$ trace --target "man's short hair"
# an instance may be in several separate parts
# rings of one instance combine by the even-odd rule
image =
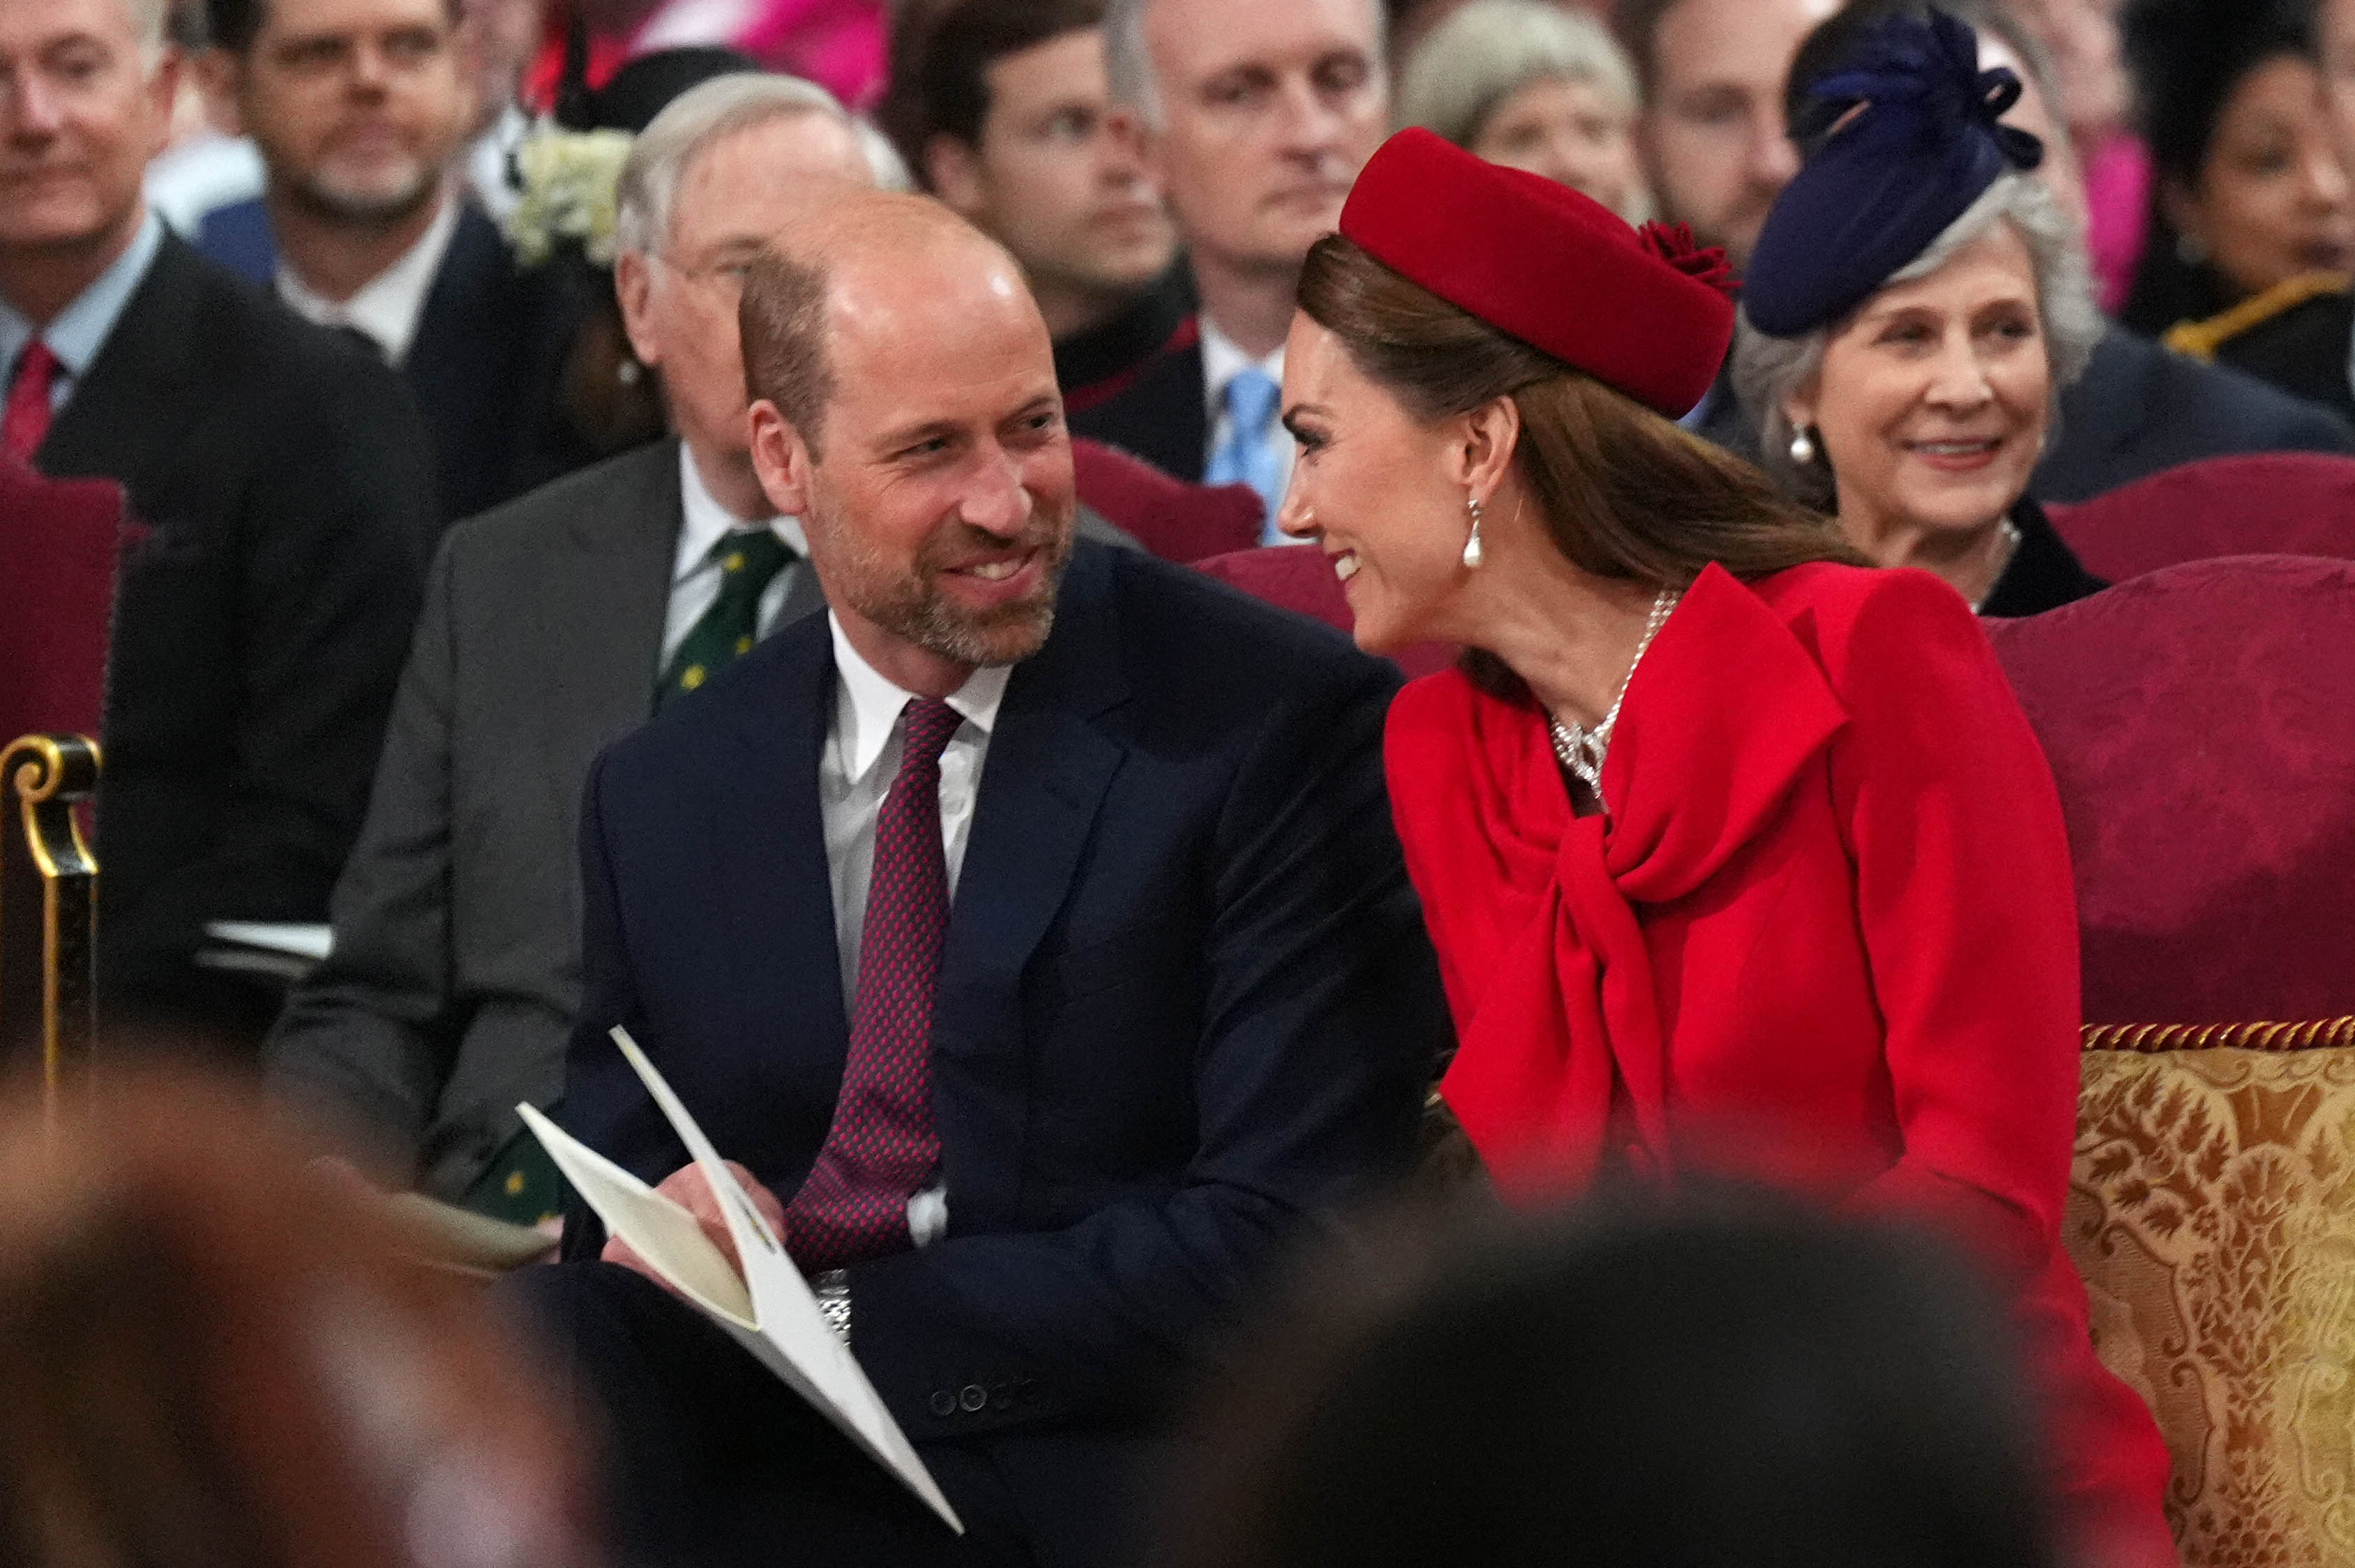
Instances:
[[[826,409],[835,390],[827,344],[829,273],[822,262],[800,261],[770,245],[756,256],[747,271],[739,307],[739,327],[750,400],[771,401],[801,437],[814,458],[821,456],[820,435]]]
[[[1104,0],[964,0],[940,18],[923,36],[916,59],[902,65],[914,72],[922,109],[916,147],[908,149],[911,162],[922,166],[921,144],[934,134],[947,134],[970,146],[978,145],[991,104],[986,71],[995,62],[1071,33],[1100,27],[1104,16]]]
[[[1656,37],[1662,20],[1681,0],[1613,0],[1610,13],[1612,27],[1635,69],[1644,102],[1652,103],[1657,83]]]
[[[250,50],[267,19],[267,0],[205,0],[206,41],[212,46],[240,56]],[[445,15],[453,26],[460,20],[463,0],[443,0]],[[168,10],[170,0],[160,0],[160,4]],[[134,0],[134,4],[144,4],[146,0]]]
[[[687,166],[706,150],[728,137],[775,121],[813,113],[830,116],[849,129],[852,120],[831,92],[816,83],[781,74],[739,71],[712,78],[681,94],[659,112],[636,137],[623,165],[616,188],[615,241],[617,250],[645,254],[657,251],[668,236],[677,188]]]

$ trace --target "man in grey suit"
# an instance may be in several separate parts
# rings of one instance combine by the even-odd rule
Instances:
[[[795,519],[774,516],[751,467],[736,306],[743,263],[762,241],[834,192],[872,183],[854,128],[823,91],[787,77],[722,76],[680,96],[638,138],[621,178],[616,284],[636,357],[659,374],[677,435],[569,476],[452,529],[437,554],[360,838],[332,898],[334,952],[292,996],[267,1047],[273,1082],[340,1124],[370,1175],[457,1201],[476,1193],[517,1130],[517,1102],[552,1103],[561,1085],[563,1044],[578,998],[577,802],[595,753],[768,633],[824,604]]]

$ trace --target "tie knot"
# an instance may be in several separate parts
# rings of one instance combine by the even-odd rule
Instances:
[[[1230,379],[1225,389],[1227,410],[1239,427],[1256,432],[1264,428],[1279,400],[1281,390],[1279,383],[1257,367],[1246,367]]]
[[[20,353],[11,379],[11,386],[25,384],[42,393],[49,390],[64,364],[46,342],[37,336],[28,341]]]
[[[943,699],[912,697],[906,705],[902,770],[920,765],[936,768],[944,748],[962,722],[962,716]]]
[[[726,586],[734,587],[740,582],[753,592],[764,587],[793,554],[790,548],[769,528],[731,530],[714,545],[709,556],[722,570]]]

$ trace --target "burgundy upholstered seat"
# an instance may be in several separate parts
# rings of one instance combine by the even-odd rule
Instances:
[[[54,481],[15,461],[0,458],[0,580],[7,584],[0,610],[0,745],[31,732],[99,734],[118,559],[125,530],[122,493],[112,481]]]
[[[2041,616],[1988,624],[1993,644],[2051,760],[2061,795],[2077,875],[2088,1023],[2151,1023],[2314,1019],[2355,1014],[2355,563],[2286,556],[2225,558],[2170,567]],[[1984,868],[1987,896],[2004,897],[2005,869]]]
[[[1245,485],[1205,485],[1185,482],[1122,450],[1079,437],[1071,442],[1080,498],[1158,558],[1182,564],[1255,546],[1261,538],[1264,508],[1257,494]]]
[[[2076,505],[2047,505],[2047,516],[2089,571],[2115,583],[2164,567],[2224,556],[2275,553],[2355,559],[2355,458],[2323,453],[2270,453],[2210,458],[2169,469]]]
[[[1272,546],[1245,549],[1197,561],[1197,568],[1262,601],[1312,617],[1346,633],[1354,631],[1353,614],[1330,561],[1320,549],[1305,546]],[[1455,648],[1437,642],[1410,645],[1391,656],[1412,679],[1444,667],[1455,657]]]

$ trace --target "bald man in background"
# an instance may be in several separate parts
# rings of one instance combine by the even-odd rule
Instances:
[[[1077,504],[1048,332],[1010,255],[932,202],[866,196],[841,203],[751,267],[741,307],[755,464],[771,502],[803,519],[829,612],[792,627],[596,762],[582,806],[585,998],[568,1056],[562,1118],[577,1138],[679,1200],[723,1238],[714,1200],[606,1031],[625,1025],[730,1158],[968,1529],[954,1535],[582,1211],[569,1215],[565,1264],[513,1277],[613,1440],[611,1504],[628,1554],[658,1562],[1100,1564],[1119,1561],[1132,1505],[1159,1464],[1168,1408],[1214,1333],[1301,1232],[1407,1165],[1423,1087],[1449,1034],[1433,958],[1390,822],[1379,745],[1396,675],[1337,635],[1147,557],[1074,539]]]

